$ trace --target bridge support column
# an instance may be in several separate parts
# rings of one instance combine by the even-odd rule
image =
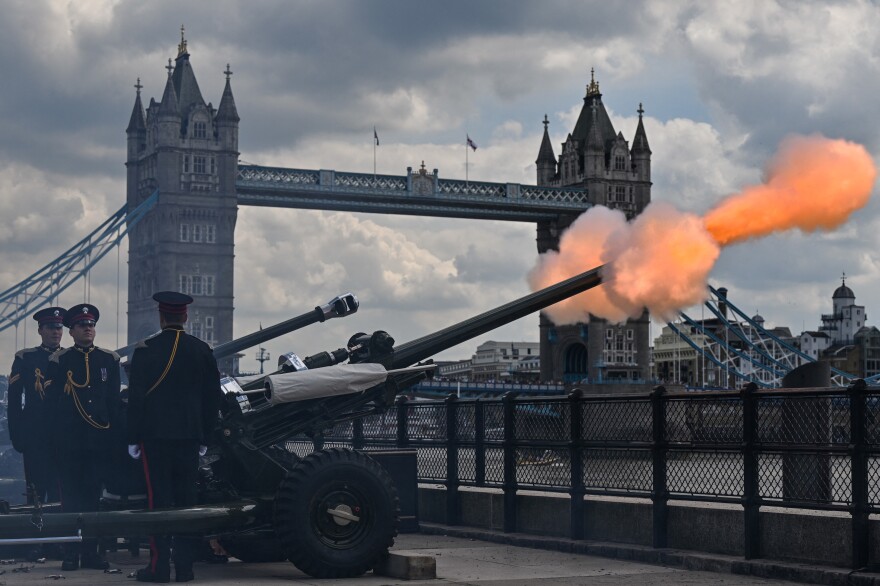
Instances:
[[[557,327],[541,312],[539,317],[540,351],[540,377],[542,382],[548,382],[563,379],[563,359],[558,355],[559,349],[555,342],[558,338],[556,334]],[[555,220],[541,221],[537,223],[537,248],[540,255],[554,249],[558,252],[560,236],[573,222],[577,217],[573,215],[558,216]],[[579,326],[562,326],[562,328],[571,328]]]

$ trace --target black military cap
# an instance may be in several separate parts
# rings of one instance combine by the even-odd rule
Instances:
[[[162,291],[154,294],[152,298],[159,303],[159,311],[172,314],[187,314],[187,306],[193,302],[193,298],[188,295],[182,293],[171,291]]]
[[[33,315],[33,319],[37,321],[39,326],[43,326],[45,325],[52,328],[63,328],[64,318],[67,312],[65,309],[58,307],[48,307],[37,312]]]
[[[64,325],[71,328],[75,325],[81,323],[85,323],[89,325],[95,325],[99,318],[100,314],[98,308],[90,304],[86,303],[74,306],[68,309],[65,316]]]

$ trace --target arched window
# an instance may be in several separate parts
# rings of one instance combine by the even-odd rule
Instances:
[[[193,128],[193,138],[202,139],[206,138],[207,134],[207,126],[206,122],[202,121],[194,121]]]
[[[564,357],[564,370],[565,380],[575,381],[586,377],[588,373],[587,352],[586,346],[580,343],[573,343],[565,350]]]

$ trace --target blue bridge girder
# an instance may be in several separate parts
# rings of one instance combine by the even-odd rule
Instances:
[[[529,185],[440,179],[436,173],[414,172],[409,168],[406,176],[379,175],[322,170],[291,169],[251,165],[239,165],[236,186],[239,204],[243,205],[443,217],[531,222],[554,220],[563,215],[578,215],[591,207],[585,189],[576,187],[558,188]]]
[[[0,293],[0,332],[16,326],[36,310],[49,303],[78,280],[87,276],[90,270],[111,250],[119,245],[130,229],[140,221],[156,204],[159,194],[157,190],[132,211],[125,204],[94,230],[55,259],[32,274],[25,279]]]

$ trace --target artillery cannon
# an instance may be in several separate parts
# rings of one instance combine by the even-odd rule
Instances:
[[[315,452],[300,459],[279,445],[287,439],[304,434],[315,437],[337,424],[384,411],[399,393],[421,381],[432,364],[416,364],[453,346],[601,284],[599,267],[424,337],[396,346],[389,333],[354,334],[345,347],[300,359],[286,354],[279,373],[247,380],[224,379],[225,406],[209,453],[211,477],[200,486],[200,507],[151,511],[113,511],[93,513],[46,513],[34,507],[15,507],[7,514],[0,514],[0,535],[8,541],[71,540],[79,532],[84,538],[155,533],[216,535],[232,555],[246,561],[289,560],[305,573],[321,578],[355,577],[371,569],[386,555],[396,536],[399,511],[397,492],[387,472],[373,458],[355,450],[335,448]],[[307,380],[305,398],[296,391],[296,381]],[[339,380],[358,379],[358,384],[340,389]],[[220,358],[226,350],[219,345],[215,351]],[[245,348],[237,343],[233,352]]]

